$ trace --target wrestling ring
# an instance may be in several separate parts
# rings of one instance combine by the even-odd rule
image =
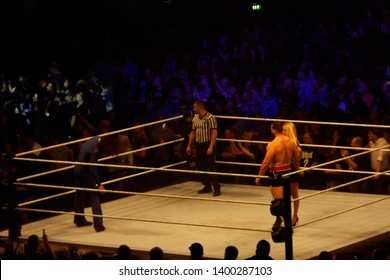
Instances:
[[[61,244],[76,244],[101,248],[117,248],[124,243],[134,250],[148,252],[152,247],[160,246],[166,254],[189,256],[188,246],[197,241],[203,245],[205,258],[222,259],[226,246],[233,245],[239,249],[238,259],[244,259],[254,255],[257,242],[263,238],[271,243],[271,256],[275,259],[309,259],[315,257],[322,251],[331,251],[388,232],[390,228],[390,199],[388,194],[355,193],[338,191],[353,184],[369,181],[379,175],[387,180],[390,170],[379,173],[366,171],[337,170],[345,174],[358,173],[360,178],[321,190],[299,189],[299,198],[294,200],[288,195],[289,206],[296,200],[300,200],[299,221],[284,243],[272,243],[271,228],[275,219],[270,213],[269,207],[272,197],[268,186],[258,186],[254,184],[257,172],[250,174],[239,172],[222,172],[227,165],[234,170],[236,166],[249,166],[258,171],[259,164],[216,160],[218,172],[202,172],[189,167],[186,159],[163,166],[143,166],[108,164],[104,161],[144,150],[152,151],[170,145],[186,145],[184,137],[99,159],[96,164],[73,161],[53,160],[24,157],[30,153],[81,143],[89,137],[14,155],[14,160],[24,162],[61,164],[65,167],[17,178],[15,184],[22,187],[57,190],[55,194],[44,196],[18,204],[17,209],[21,212],[50,214],[50,217],[27,223],[22,226],[21,238],[25,239],[32,234],[40,234],[44,228],[51,242]],[[120,197],[109,201],[102,200],[103,217],[106,230],[102,232],[95,232],[92,227],[76,227],[73,223],[74,212],[60,207],[53,209],[43,209],[35,206],[47,201],[69,199],[78,188],[60,184],[46,184],[38,181],[46,176],[72,169],[76,164],[95,165],[99,167],[116,168],[131,170],[131,174],[101,182],[107,188],[102,194],[109,194]],[[197,178],[201,174],[212,174],[224,178],[248,178],[253,184],[222,183],[222,195],[218,197],[196,193],[203,186]],[[149,176],[146,184],[165,176],[177,181],[169,185],[144,191],[133,190],[129,185],[125,190],[110,189],[111,184],[125,180],[130,185],[132,178]],[[125,133],[134,129],[159,126],[180,120],[184,116],[178,116],[99,135],[103,137],[119,133]],[[297,172],[319,171],[333,171],[325,166],[343,161],[345,157],[286,174],[287,177]],[[303,121],[278,119],[278,121],[291,121],[296,124],[314,124],[321,125],[370,127],[370,125]],[[215,116],[217,120],[232,119],[270,123],[274,119]],[[354,157],[389,148],[389,146],[376,149],[362,148]],[[92,220],[93,215],[90,207],[86,203],[85,215],[88,220]],[[236,139],[235,142],[246,142],[266,145],[268,141],[242,140]],[[333,145],[311,145],[323,148],[336,148]],[[231,140],[219,137],[216,144]],[[286,222],[286,232],[291,227],[291,222]],[[337,146],[337,148],[351,149],[351,146]],[[287,216],[291,215],[291,207],[287,207]],[[3,231],[0,235],[7,236],[9,232]],[[81,188],[88,191],[98,190]],[[379,126],[385,128],[390,126]]]

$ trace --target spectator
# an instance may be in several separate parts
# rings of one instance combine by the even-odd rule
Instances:
[[[350,146],[354,148],[353,150],[341,149],[340,152],[341,156],[347,158],[343,161],[347,166],[342,169],[347,169],[353,171],[355,170],[360,171],[370,171],[370,155],[366,153],[362,155],[357,154],[361,153],[365,151],[358,148],[363,148],[363,138],[359,136],[354,136],[351,141]],[[354,184],[350,186],[351,192],[368,192],[367,188],[368,186],[366,181],[362,181]],[[351,173],[352,174],[345,174],[343,175],[346,181],[352,181],[365,176],[363,176]],[[353,155],[357,156],[352,157]]]
[[[237,248],[238,247],[232,246],[227,246],[225,249],[224,260],[236,260],[238,256],[239,252]]]
[[[57,161],[73,161],[74,159],[73,151],[68,146],[62,145],[57,147],[41,151],[40,158],[45,159]],[[48,177],[48,182],[55,184],[60,181],[67,185],[72,185],[73,183],[71,171],[70,169],[64,171],[51,174]],[[68,165],[60,163],[47,163],[47,170],[54,170],[66,167]],[[59,145],[62,143],[60,137],[54,134],[51,134],[49,145]]]
[[[196,242],[190,245],[192,246],[189,247],[190,253],[190,258],[193,260],[202,260],[203,258],[204,250],[203,252],[203,247],[200,243]]]
[[[130,260],[132,256],[132,252],[129,246],[123,244],[119,246],[117,252],[117,256],[116,256],[118,260]]]
[[[372,148],[377,150],[370,153],[371,157],[371,169],[377,173],[385,171],[390,169],[390,163],[389,152],[384,149],[377,149],[383,147],[387,149],[389,144],[382,136],[382,130],[374,127],[368,129],[368,138],[369,142],[367,147]],[[388,181],[386,176],[378,176],[373,177],[374,180],[372,185],[375,187],[374,193],[387,194]]]
[[[382,90],[384,98],[384,100],[386,105],[385,105],[388,111],[389,109],[390,111],[390,81],[385,81],[382,86]],[[390,69],[390,66],[389,67]]]
[[[273,260],[273,259],[270,255],[269,256],[271,247],[269,242],[265,240],[261,240],[257,243],[256,250],[255,255],[254,255],[250,257],[246,258],[246,260]]]
[[[71,258],[70,253],[68,249],[69,248],[64,247],[62,248],[61,248],[55,251],[56,259],[59,260],[70,260]]]
[[[331,136],[328,136],[325,140],[323,144],[330,146],[334,146],[334,148],[329,148],[321,149],[321,154],[324,162],[332,162],[341,159],[340,150],[336,146],[346,146],[346,141],[343,130],[341,127],[333,128],[329,127],[328,131]],[[326,187],[331,188],[340,185],[340,180],[343,180],[343,174],[338,171],[343,169],[341,160],[329,165],[324,166],[329,170],[324,170],[324,174],[330,175],[327,181]]]
[[[273,88],[268,87],[264,87],[262,91],[262,95],[260,103],[260,114],[266,118],[274,118],[278,116],[279,112],[279,104],[278,104],[276,96],[271,92]]]
[[[97,252],[93,251],[85,253],[82,257],[82,260],[100,260],[101,258],[101,254]]]
[[[133,151],[128,135],[125,133],[119,133],[117,134],[105,136],[106,140],[102,149],[100,156],[103,158],[121,154],[128,153],[124,155],[118,156],[105,161],[105,163],[115,165],[122,165],[133,166],[134,164],[133,154],[129,152]],[[119,178],[123,178],[129,174],[129,169],[126,168],[114,167],[109,166],[106,170],[106,174],[107,180],[111,180]],[[113,183],[113,189],[119,190],[121,191],[125,190],[128,182],[125,178],[121,180]],[[107,120],[102,120],[100,123],[102,133],[108,133],[111,129],[111,123]]]
[[[225,129],[225,139],[229,139],[231,141],[224,141],[223,144],[224,148],[220,155],[223,160],[225,160],[229,161],[237,159],[237,157],[243,154],[239,145],[239,142],[233,141],[236,140],[236,137],[234,128],[229,128]]]
[[[371,255],[371,259],[374,260],[387,260],[390,255],[388,251],[386,249],[379,247],[377,248],[375,248]]]
[[[38,235],[34,234],[30,235],[27,240],[27,245],[26,254],[28,259],[33,260],[41,260],[56,259],[56,255],[49,242],[47,236],[44,232],[42,237],[44,244],[45,248],[41,248]]]
[[[316,144],[312,136],[311,132],[308,131],[303,134],[303,145],[301,146],[302,152],[302,156],[300,166],[305,168],[306,167],[313,167],[321,162],[320,152],[317,147],[312,147],[311,145]],[[322,189],[324,185],[320,185],[316,179],[316,175],[314,170],[304,171],[302,179],[301,180],[301,184],[302,188],[317,189]],[[308,145],[310,146],[304,146]]]
[[[163,250],[159,247],[154,247],[150,250],[149,255],[150,260],[162,260],[164,259],[164,255]]]
[[[139,127],[134,129],[131,132],[131,136],[129,137],[131,145],[132,146],[134,150],[143,149],[134,153],[133,156],[134,165],[137,166],[148,166],[147,150],[144,149],[148,146],[149,141],[146,134],[144,127]],[[140,124],[135,122],[134,126],[140,126]]]
[[[61,70],[60,70],[58,61],[52,61],[50,65],[49,71],[48,78],[49,81],[55,83],[56,88],[62,90],[65,80],[66,79],[65,76]]]
[[[320,253],[318,257],[319,257],[319,260],[333,260],[333,255],[328,251],[323,251],[321,252]]]
[[[390,168],[389,161],[389,154],[387,151],[383,150],[377,150],[370,153],[371,157],[371,169],[379,173]],[[376,148],[385,147],[389,145],[387,141],[382,137],[382,131],[378,129],[374,128],[370,128],[368,131],[368,138],[369,140],[368,147],[372,148]]]

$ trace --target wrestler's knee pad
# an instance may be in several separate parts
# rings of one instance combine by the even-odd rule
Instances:
[[[281,243],[285,242],[285,228],[283,227],[278,227],[278,228],[272,231],[271,234],[273,242],[277,243]]]
[[[283,199],[276,199],[272,201],[271,200],[270,211],[273,216],[283,216],[284,214],[284,203]]]

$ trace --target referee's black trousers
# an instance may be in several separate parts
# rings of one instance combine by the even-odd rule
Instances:
[[[216,172],[215,157],[215,149],[214,149],[212,154],[211,155],[207,155],[207,151],[209,147],[210,143],[211,142],[205,142],[201,143],[196,143],[195,148],[196,148],[197,160],[198,170],[201,171]],[[214,190],[220,190],[220,186],[217,179],[217,175],[213,174],[201,174],[202,182],[204,186],[209,187],[213,186]]]

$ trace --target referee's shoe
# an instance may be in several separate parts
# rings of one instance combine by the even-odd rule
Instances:
[[[214,190],[213,195],[214,196],[220,196],[221,194],[221,193],[220,189],[216,189],[218,190]]]
[[[204,186],[200,191],[199,189],[198,194],[211,193],[212,191],[211,186]]]

